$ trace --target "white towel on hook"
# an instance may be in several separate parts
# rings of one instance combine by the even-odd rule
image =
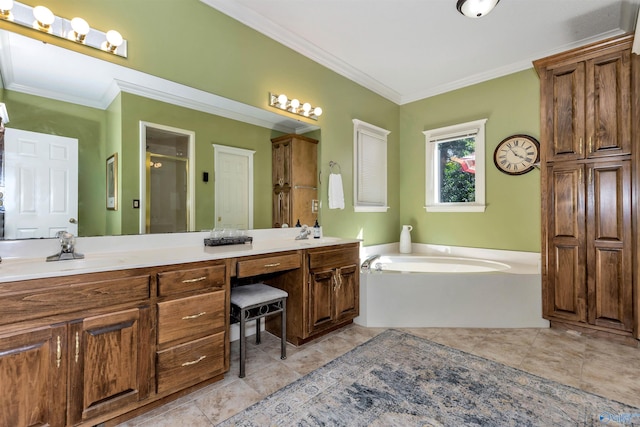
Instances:
[[[344,201],[344,195],[341,174],[331,173],[329,176],[328,195],[329,209],[344,209],[345,206]]]

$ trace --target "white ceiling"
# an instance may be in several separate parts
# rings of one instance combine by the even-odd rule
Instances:
[[[491,13],[479,19],[467,18],[457,12],[455,0],[200,0],[216,9],[348,78],[400,105],[479,82],[529,68],[534,60],[594,41],[632,31],[635,26],[640,0],[502,0]]]

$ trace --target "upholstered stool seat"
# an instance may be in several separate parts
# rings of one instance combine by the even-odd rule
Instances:
[[[286,359],[286,300],[288,296],[287,292],[267,285],[262,283],[238,286],[231,288],[231,315],[232,319],[240,323],[240,369],[239,378],[245,377],[246,341],[245,330],[247,321],[256,319],[256,343],[260,345],[260,318],[277,313],[281,313],[281,359]]]

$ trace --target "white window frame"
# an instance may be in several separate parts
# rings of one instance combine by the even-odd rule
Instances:
[[[354,209],[355,212],[385,212],[390,208],[387,205],[387,137],[391,132],[357,119],[353,119],[354,127],[354,177],[353,181]],[[375,159],[367,155],[367,144],[376,143],[382,143],[382,155]],[[374,188],[378,189],[377,193],[382,196],[376,199],[369,199],[367,194]],[[372,183],[372,178],[366,179],[364,177],[376,177],[375,182]]]
[[[465,123],[424,131],[425,139],[425,196],[426,204],[425,208],[427,212],[484,212],[486,208],[485,199],[485,126],[487,119],[483,119]],[[440,165],[438,164],[436,152],[438,143],[458,137],[462,137],[475,134],[475,202],[444,203],[438,202],[439,198],[438,178]]]

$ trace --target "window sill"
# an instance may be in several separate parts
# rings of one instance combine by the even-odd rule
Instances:
[[[476,204],[468,204],[446,204],[426,206],[425,208],[426,212],[485,212],[486,205]]]
[[[390,208],[387,206],[354,206],[354,212],[386,212]]]

